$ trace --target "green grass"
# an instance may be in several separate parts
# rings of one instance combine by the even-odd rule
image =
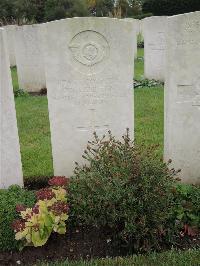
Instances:
[[[164,117],[164,107],[163,109],[164,101],[164,92],[163,87],[156,87],[151,89],[147,88],[135,89],[135,101],[134,99],[135,105],[135,139],[136,143],[146,145],[159,144],[158,150],[161,156],[163,152]]]
[[[134,79],[139,80],[143,78],[144,72],[144,49],[140,48],[139,47],[138,52],[137,59],[135,59],[135,72]]]
[[[200,264],[200,250],[190,250],[186,251],[170,251],[158,254],[154,253],[153,253],[148,256],[142,256],[142,255],[125,258],[121,258],[121,257],[113,259],[107,259],[93,260],[89,262],[83,261],[76,262],[72,262],[66,261],[67,262],[48,263],[38,264],[38,266],[199,266]]]
[[[48,105],[46,96],[41,97],[33,96],[29,96],[25,97],[16,97],[16,106],[18,125],[20,140],[24,177],[27,178],[42,176],[49,176],[53,175],[52,157],[51,150],[50,134],[48,114]],[[136,142],[140,144],[150,145],[153,144],[159,144],[159,152],[162,156],[163,146],[163,90],[162,86],[157,88],[144,88],[135,90],[135,134]],[[135,67],[137,76],[142,76],[143,62],[136,60],[136,67]],[[18,88],[16,68],[12,68],[12,73],[14,89]],[[143,49],[138,49],[139,56],[143,56]]]
[[[14,91],[17,91],[19,88],[18,82],[17,71],[16,67],[13,67],[12,70],[12,79],[13,87]]]
[[[49,176],[53,174],[52,157],[51,152],[50,129],[49,123],[48,112],[47,97],[38,97],[28,96],[26,97],[20,97],[16,98],[16,105],[18,126],[22,158],[23,170],[25,177],[40,176]]]

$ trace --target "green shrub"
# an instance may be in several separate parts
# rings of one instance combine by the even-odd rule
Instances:
[[[14,96],[17,97],[25,97],[29,96],[28,92],[26,92],[21,89],[16,89],[18,90],[14,90]]]
[[[2,251],[18,249],[21,245],[16,241],[15,240],[15,235],[12,229],[11,225],[14,219],[16,219],[18,216],[15,209],[17,204],[24,204],[28,206],[32,207],[35,201],[35,197],[33,192],[22,189],[18,186],[12,186],[7,190],[0,190],[0,250]]]
[[[172,220],[176,220],[177,225],[180,231],[184,229],[184,234],[188,234],[190,235],[195,234],[196,229],[200,229],[200,187],[198,186],[183,184],[179,184],[174,191],[174,202],[175,204],[173,213]]]
[[[110,228],[113,235],[135,250],[147,250],[151,248],[158,248],[160,242],[166,233],[168,220],[171,215],[173,207],[173,188],[175,185],[175,171],[169,171],[166,165],[154,154],[152,148],[145,152],[138,149],[129,138],[129,134],[124,135],[121,141],[116,140],[109,131],[109,135],[100,139],[94,133],[94,140],[88,144],[83,156],[86,161],[86,165],[82,166],[77,164],[75,171],[75,175],[72,179],[69,186],[70,194],[70,219],[73,218],[72,222],[77,222],[83,225]]]
[[[132,18],[141,20],[147,17],[153,16],[153,14],[151,13],[143,13],[136,15]]]
[[[147,88],[151,88],[161,86],[165,85],[164,84],[163,82],[155,80],[143,79],[139,80],[134,80],[134,86],[135,90],[137,88],[142,88],[146,87]]]

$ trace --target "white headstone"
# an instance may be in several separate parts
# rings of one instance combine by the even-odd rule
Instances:
[[[128,127],[133,135],[133,69],[134,56],[132,51],[133,43],[133,28],[131,23],[117,19],[103,18],[73,18],[47,23],[45,27],[46,33],[46,51],[45,62],[48,68],[46,68],[46,74],[48,90],[48,102],[50,119],[54,169],[54,174],[71,176],[75,166],[74,162],[82,162],[82,155],[88,140],[94,139],[92,135],[95,130],[99,136],[105,133],[110,129],[116,137],[121,137]]]
[[[133,31],[132,30],[133,34],[132,36],[133,40],[133,46],[134,58],[137,58],[137,38],[139,23],[138,25],[138,20],[130,18],[125,18],[127,19],[123,19],[125,20],[131,23],[132,23]]]
[[[138,34],[142,34],[142,20],[137,20],[138,22]]]
[[[173,165],[176,169],[182,169],[181,176],[183,181],[189,183],[200,183],[200,11],[192,13],[174,16],[168,19],[166,62],[167,69],[166,74],[165,101],[165,160],[172,159]]]
[[[144,74],[145,78],[149,79],[153,79],[163,81],[165,80],[165,57],[166,37],[167,17],[157,16],[159,17],[151,17],[143,19],[142,23],[144,42]]]
[[[19,87],[24,90],[30,92],[39,92],[41,89],[46,88],[45,70],[43,53],[42,48],[40,30],[41,25],[26,25],[17,28],[15,36],[15,44],[16,60],[18,76],[19,83]]]
[[[6,30],[7,37],[8,49],[9,54],[10,66],[12,67],[16,65],[15,51],[14,44],[15,41],[14,37],[17,25],[8,25],[3,28]]]
[[[5,30],[0,29],[0,188],[6,188],[13,184],[23,185],[22,167],[21,162],[20,150],[18,134],[15,108],[13,92],[11,81],[11,77],[8,54],[6,38],[6,34]]]

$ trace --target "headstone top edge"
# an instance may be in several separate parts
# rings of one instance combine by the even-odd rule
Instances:
[[[191,12],[187,13],[179,14],[171,16],[168,16],[167,19],[170,20],[178,18],[190,16],[199,14],[200,17],[200,11],[194,11],[196,12]]]
[[[152,17],[147,17],[141,20],[144,21],[154,20],[165,19],[163,18],[167,19],[169,17],[167,16],[150,16]]]
[[[21,26],[17,25],[16,30],[29,29],[34,28],[38,29],[37,28],[41,27],[42,24],[32,24],[28,25],[19,25]]]
[[[81,21],[92,21],[90,22],[100,21],[117,22],[123,24],[121,23],[125,23],[129,22],[124,19],[113,18],[107,17],[74,17],[72,18],[67,18],[58,20],[50,21],[51,22],[42,23],[43,25],[47,25],[58,24],[64,22]]]

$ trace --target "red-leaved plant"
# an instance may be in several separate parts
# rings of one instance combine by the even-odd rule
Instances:
[[[22,240],[23,246],[32,245],[36,247],[41,246],[45,244],[49,238],[52,232],[56,232],[60,234],[66,234],[66,222],[68,218],[68,212],[69,210],[67,200],[67,186],[69,183],[69,179],[65,177],[61,177],[57,176],[49,180],[50,187],[42,189],[36,192],[36,196],[37,200],[36,204],[31,208],[27,208],[23,205],[17,205],[16,210],[20,215],[20,219],[15,220],[12,225],[15,235],[15,240]]]

